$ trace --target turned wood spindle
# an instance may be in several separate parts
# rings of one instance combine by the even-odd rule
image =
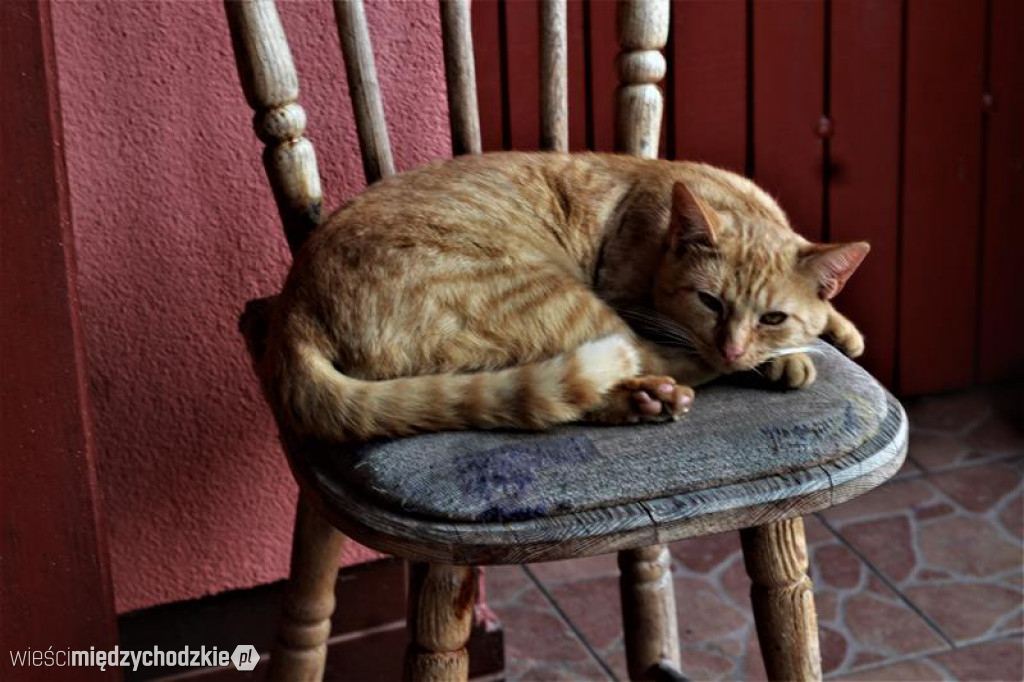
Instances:
[[[407,627],[411,636],[405,659],[405,682],[463,682],[468,679],[469,661],[465,646],[471,631],[477,587],[477,572],[473,567],[442,564],[410,563]]]
[[[616,147],[618,151],[646,158],[655,158],[658,152],[663,104],[662,93],[656,84],[665,76],[666,62],[660,51],[667,42],[669,25],[669,0],[619,0],[617,8],[617,33],[620,49],[617,61],[620,84],[617,92]],[[664,544],[619,552],[625,639],[628,669],[632,680],[659,679],[662,667],[678,671],[680,657],[670,554]]]
[[[567,9],[565,0],[541,0],[539,5],[540,23],[540,95],[541,117],[541,149],[566,153],[569,149],[567,62]]]
[[[666,545],[653,545],[647,547],[619,552],[620,584],[627,666],[631,680],[658,680],[658,668],[665,662],[678,670],[680,654],[670,555]]]
[[[272,682],[318,682],[323,676],[331,627],[331,619],[335,606],[335,586],[344,536],[328,522],[306,501],[300,497],[294,531],[290,573],[278,626],[277,638],[272,648],[267,679]]]
[[[254,126],[256,134],[266,145],[263,161],[282,221],[289,246],[294,254],[321,219],[322,193],[313,144],[303,136],[306,125],[306,114],[297,101],[299,89],[297,76],[281,22],[272,0],[226,0],[225,6],[240,78],[246,100],[255,113]]]
[[[617,11],[617,34],[620,47],[617,63],[620,84],[617,93],[616,150],[645,158],[657,158],[663,108],[663,94],[657,85],[666,75],[666,61],[661,52],[667,42],[669,27],[669,0],[619,0]]]
[[[355,117],[366,182],[371,184],[383,177],[393,175],[395,171],[370,36],[362,0],[335,0],[334,6],[336,23],[344,59],[348,87]]]
[[[802,518],[797,517],[757,527],[741,530],[741,537],[746,570],[752,581],[751,598],[759,640],[768,677],[772,680],[821,680],[820,652],[812,583],[807,573],[808,559]]]
[[[479,154],[482,150],[471,27],[471,8],[469,0],[441,0],[442,38],[453,153],[456,157],[463,154]]]

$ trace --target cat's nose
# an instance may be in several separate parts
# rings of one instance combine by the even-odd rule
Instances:
[[[730,364],[734,362],[745,354],[746,348],[734,343],[726,343],[721,349],[722,356]]]

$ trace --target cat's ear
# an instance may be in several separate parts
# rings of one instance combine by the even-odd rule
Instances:
[[[818,282],[818,292],[821,299],[829,300],[836,296],[869,252],[870,246],[866,241],[840,244],[813,244],[800,253],[800,263]]]
[[[675,182],[672,189],[672,202],[668,241],[669,248],[677,254],[681,254],[686,247],[699,245],[710,248],[715,246],[717,238],[715,229],[717,217],[700,200],[695,197],[684,182]]]

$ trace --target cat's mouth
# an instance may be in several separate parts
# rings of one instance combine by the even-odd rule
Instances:
[[[731,374],[740,372],[753,371],[767,360],[756,360],[748,358],[743,358],[731,361],[725,359],[720,356],[716,356],[714,360],[708,364],[710,364],[723,374]]]

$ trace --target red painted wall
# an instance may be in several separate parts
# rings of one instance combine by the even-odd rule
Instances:
[[[235,321],[246,299],[274,292],[286,271],[289,258],[260,162],[261,147],[251,130],[251,114],[240,92],[221,2],[123,1],[106,3],[57,2],[53,9],[82,318],[117,609],[123,611],[276,580],[286,574],[295,489],[248,365]],[[437,8],[434,3],[372,2],[367,9],[398,166],[404,168],[450,154]],[[364,184],[330,3],[280,3],[280,10],[299,70],[302,103],[310,116],[308,135],[316,146],[328,206],[338,205]],[[368,555],[356,548],[349,561]]]
[[[0,433],[0,525],[0,643],[8,651],[110,649],[118,642],[103,516],[100,508],[94,444],[85,378],[66,177],[49,3],[32,0],[7,0],[0,4],[0,91],[18,94],[8,99],[0,123],[0,271]],[[16,667],[9,658],[0,663],[0,678],[26,682],[47,681],[54,676],[49,667]],[[119,674],[94,668],[76,668],[75,681],[120,679]]]

